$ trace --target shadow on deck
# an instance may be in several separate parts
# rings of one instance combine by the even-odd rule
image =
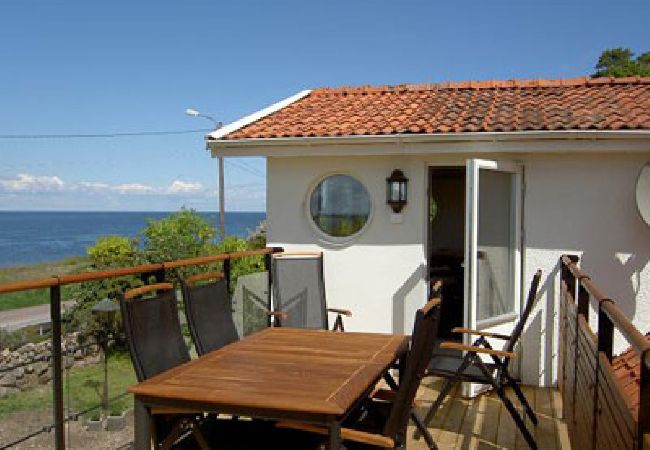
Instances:
[[[430,431],[440,450],[461,450],[480,449],[484,450],[505,449],[529,449],[509,414],[496,394],[486,393],[472,399],[465,399],[458,395],[448,397],[429,427]],[[527,418],[527,424],[533,432],[539,448],[546,450],[571,450],[566,426],[561,417],[562,402],[558,389],[522,387],[526,396],[535,410],[539,420],[538,426],[533,428]],[[418,409],[419,416],[423,416],[437,396],[441,382],[436,380],[424,381],[417,398],[421,403]],[[414,427],[410,424],[408,449],[428,449],[423,439],[413,440]]]

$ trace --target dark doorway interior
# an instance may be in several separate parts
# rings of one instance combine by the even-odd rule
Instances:
[[[456,339],[461,340],[462,336],[456,333],[451,333],[452,327],[463,326],[464,313],[463,302],[464,270],[463,266],[465,237],[465,189],[466,175],[464,167],[430,167],[429,172],[429,183],[428,246],[428,263],[431,288],[439,279],[442,283],[442,294],[441,321],[439,329],[439,337],[443,339]]]

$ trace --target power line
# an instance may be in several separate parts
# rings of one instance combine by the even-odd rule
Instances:
[[[0,139],[13,140],[44,139],[75,139],[98,138],[140,137],[147,136],[180,135],[184,134],[205,133],[213,130],[211,129],[191,129],[189,130],[159,131],[123,132],[107,133],[93,133],[71,134],[0,134]]]
[[[253,175],[261,178],[265,178],[265,174],[264,174],[260,171],[257,169],[247,165],[241,162],[232,160],[233,159],[228,159],[227,161],[229,165],[230,164],[234,165],[235,167],[245,171]]]

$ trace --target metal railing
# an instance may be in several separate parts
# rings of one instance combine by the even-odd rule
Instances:
[[[650,344],[644,336],[621,311],[614,300],[608,297],[592,282],[591,277],[577,266],[578,256],[565,255],[560,258],[561,287],[560,342],[560,388],[563,398],[564,413],[572,439],[573,447],[582,449],[623,448],[650,450]],[[638,394],[639,407],[637,417],[631,411],[631,406],[612,367],[614,334],[616,330],[625,338],[639,359],[640,368]],[[597,330],[594,334],[589,325],[590,303],[596,308],[598,316]]]
[[[44,288],[49,289],[51,324],[51,352],[49,356],[52,364],[53,418],[53,423],[33,432],[27,434],[2,447],[7,449],[42,433],[54,430],[54,449],[61,450],[66,448],[64,428],[65,423],[70,420],[75,420],[81,415],[101,407],[101,403],[87,409],[66,416],[64,412],[63,383],[62,319],[61,314],[61,287],[67,285],[127,276],[137,275],[144,279],[154,276],[157,282],[164,282],[166,271],[185,267],[221,263],[227,286],[231,288],[231,261],[244,257],[259,256],[264,256],[264,267],[268,274],[268,280],[269,286],[267,294],[268,305],[270,310],[271,294],[271,254],[284,251],[282,248],[272,248],[268,247],[263,249],[223,253],[180,260],[122,268],[64,275],[55,275],[51,277],[0,284],[0,294],[5,294]],[[24,362],[24,366],[37,361]],[[125,393],[114,398],[126,395]]]

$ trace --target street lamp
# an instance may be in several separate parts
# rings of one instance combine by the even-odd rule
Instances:
[[[108,377],[107,354],[109,333],[113,326],[116,314],[120,307],[115,302],[108,298],[105,298],[92,307],[91,312],[97,319],[100,327],[97,333],[97,337],[102,348],[104,368],[104,380],[102,396],[102,407],[105,418],[108,412]]]
[[[226,238],[225,226],[225,206],[224,183],[224,163],[223,156],[219,155],[217,157],[218,161],[219,185],[219,212],[220,232],[222,241]],[[200,113],[198,110],[191,108],[186,108],[185,114],[191,117],[202,118],[212,121],[215,131],[223,126],[222,122],[218,122],[211,116]]]

